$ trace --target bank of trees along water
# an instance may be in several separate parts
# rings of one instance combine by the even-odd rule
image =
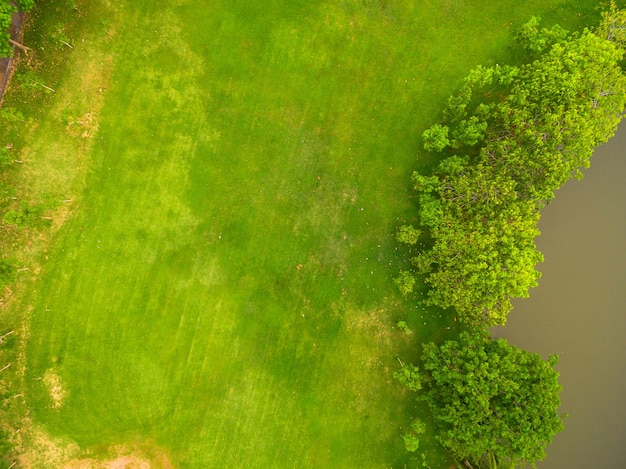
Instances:
[[[427,402],[436,423],[438,439],[459,461],[468,461],[471,466],[489,468],[515,467],[520,463],[543,459],[546,447],[553,435],[563,428],[562,417],[558,413],[560,387],[558,383],[558,373],[552,368],[557,362],[556,355],[545,361],[537,354],[527,352],[510,345],[503,339],[491,340],[485,333],[475,332],[462,332],[459,338],[439,346],[431,343],[423,347],[423,371],[402,374],[401,380],[413,390],[421,391],[420,397]]]
[[[487,337],[485,327],[505,324],[514,297],[525,297],[540,277],[534,266],[543,259],[534,243],[541,208],[553,198],[556,190],[573,177],[582,178],[581,168],[587,167],[594,149],[613,135],[626,107],[626,79],[622,67],[626,41],[626,15],[612,4],[596,29],[571,34],[559,27],[542,28],[538,18],[532,18],[515,37],[528,56],[526,65],[479,67],[469,73],[457,95],[450,97],[442,119],[423,133],[424,149],[437,157],[438,165],[430,172],[415,172],[412,179],[418,195],[419,227],[403,226],[397,237],[414,248],[420,239],[426,248],[413,253],[411,260],[414,270],[402,272],[396,282],[408,294],[417,277],[423,277],[429,288],[426,304],[446,309],[472,331],[442,345],[425,345],[422,356],[423,371],[404,369],[398,376],[413,389],[424,386],[421,396],[429,403],[437,426],[439,442],[459,460],[478,467],[510,467],[542,459],[553,435],[562,428],[561,418],[557,413],[559,388],[554,357],[545,362],[538,357]]]

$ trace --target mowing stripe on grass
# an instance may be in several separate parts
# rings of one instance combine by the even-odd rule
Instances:
[[[102,63],[111,68],[105,93],[81,86],[85,92],[105,97],[96,115],[97,130],[81,165],[76,164],[72,197],[80,202],[58,236],[31,294],[21,298],[21,306],[32,306],[25,391],[34,419],[53,435],[64,435],[95,454],[112,445],[141,444],[163,449],[177,467],[389,467],[422,461],[404,453],[401,435],[415,409],[414,398],[391,379],[398,357],[413,353],[420,341],[445,335],[446,318],[419,317],[412,302],[403,302],[392,281],[403,259],[393,237],[397,225],[414,220],[409,188],[421,131],[439,113],[441,103],[472,65],[501,59],[513,27],[560,2],[531,2],[526,5],[476,2],[274,2],[120,2],[106,7],[114,19],[115,39],[109,34],[78,44],[69,69],[89,62],[89,51],[107,52]],[[57,122],[77,92],[71,71],[60,83],[54,106],[28,139],[32,161],[43,161],[50,143],[58,139],[58,159],[66,161],[80,137]],[[429,434],[423,443],[424,458],[433,467],[443,467],[447,460]],[[84,13],[96,31],[112,31],[97,17]],[[415,332],[408,336],[392,326],[403,317]],[[24,180],[38,180],[42,175],[24,171]],[[36,193],[57,190],[41,182]]]

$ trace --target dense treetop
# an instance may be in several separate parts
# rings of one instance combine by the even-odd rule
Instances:
[[[456,340],[447,342],[442,345],[426,344],[422,353],[423,371],[408,365],[397,376],[412,390],[419,391],[431,409],[437,429],[437,439],[459,461],[470,461],[473,466],[482,468],[513,467],[523,463],[532,463],[545,457],[545,449],[555,434],[563,429],[562,416],[558,414],[560,386],[558,382],[558,373],[553,369],[559,359],[554,356],[545,361],[537,354],[530,353],[510,345],[503,339],[493,340],[483,333],[465,333]]]
[[[563,417],[557,413],[560,402],[556,355],[544,361],[541,357],[489,337],[484,327],[505,324],[512,297],[525,297],[540,277],[534,266],[543,259],[534,242],[541,209],[554,197],[555,191],[573,177],[580,178],[595,148],[613,135],[626,109],[626,78],[622,67],[626,49],[626,15],[611,4],[597,29],[571,34],[559,27],[540,28],[540,18],[532,18],[515,36],[529,59],[521,66],[477,67],[467,75],[458,93],[450,97],[441,120],[422,133],[424,148],[435,159],[428,170],[413,173],[414,187],[418,194],[419,227],[402,226],[396,238],[410,246],[413,271],[402,271],[396,282],[405,295],[416,282],[415,275],[424,275],[429,288],[427,303],[450,309],[464,324],[464,332],[445,344],[424,344],[419,367],[405,364],[395,377],[427,403],[435,420],[437,440],[454,456],[459,466],[493,469],[531,464],[544,458],[546,446],[563,427]],[[409,451],[417,446],[420,426],[404,436]]]
[[[594,149],[614,134],[626,104],[626,79],[620,65],[623,57],[624,15],[614,7],[604,18],[597,30],[571,34],[558,27],[539,29],[539,19],[534,18],[519,31],[517,39],[527,52],[530,61],[522,66],[478,67],[470,72],[458,93],[450,97],[442,121],[423,132],[424,149],[438,154],[439,165],[429,173],[414,173],[413,180],[419,195],[420,224],[432,247],[415,255],[412,260],[418,274],[425,275],[430,288],[428,303],[445,308],[453,308],[462,321],[472,325],[485,324],[489,326],[505,323],[512,297],[527,297],[529,288],[536,286],[539,275],[534,266],[543,259],[534,244],[540,209],[554,197],[554,192],[572,177],[582,177],[581,168],[587,167]]]

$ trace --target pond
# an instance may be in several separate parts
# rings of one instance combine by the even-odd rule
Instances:
[[[532,290],[530,298],[516,301],[506,327],[492,330],[494,337],[504,337],[517,346],[543,355],[556,354],[560,356],[559,370],[562,387],[562,411],[570,414],[565,423],[565,431],[557,435],[548,449],[546,459],[537,465],[539,469],[617,468],[626,466],[626,122],[614,138],[597,150],[582,181],[570,181],[544,210],[539,226],[542,233],[537,239],[538,248],[544,253],[545,261],[537,267],[543,274],[538,287]]]

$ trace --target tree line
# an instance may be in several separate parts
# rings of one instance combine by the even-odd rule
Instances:
[[[559,27],[541,28],[540,18],[533,18],[517,32],[516,41],[525,51],[528,61],[520,66],[477,67],[466,76],[458,93],[449,98],[442,119],[423,133],[424,149],[438,159],[434,170],[413,173],[413,183],[418,195],[419,226],[403,225],[397,233],[398,240],[411,246],[411,269],[402,271],[396,282],[404,294],[410,293],[417,278],[424,278],[429,289],[426,304],[444,308],[461,321],[465,330],[454,340],[423,345],[420,367],[404,363],[395,377],[427,403],[433,416],[438,441],[453,457],[460,468],[512,468],[541,461],[554,435],[563,429],[564,415],[558,414],[560,386],[558,382],[557,357],[543,358],[488,336],[487,326],[504,325],[511,307],[511,298],[528,296],[528,290],[537,284],[539,275],[534,266],[543,259],[534,242],[541,209],[554,197],[555,191],[572,178],[580,178],[595,148],[614,134],[626,108],[626,77],[623,70],[626,47],[626,15],[611,2],[598,27],[573,34]],[[404,438],[408,450],[416,451],[424,425],[416,419]],[[413,251],[418,242],[424,249]]]
[[[624,31],[615,23],[624,15],[615,9],[607,13],[599,28],[571,34],[559,27],[539,29],[539,20],[535,17],[520,30],[516,38],[533,60],[522,66],[478,67],[470,72],[458,93],[450,97],[442,120],[423,132],[424,149],[437,155],[440,164],[429,173],[414,172],[413,180],[419,203],[419,232],[428,248],[419,251],[411,260],[416,275],[425,277],[429,287],[428,304],[454,310],[458,318],[468,325],[503,325],[511,308],[511,298],[525,297],[540,277],[534,266],[543,259],[534,242],[540,211],[554,196],[554,192],[572,177],[582,178],[581,168],[587,167],[594,149],[613,135],[622,117],[626,103],[626,80],[621,65],[624,54]],[[404,234],[415,227],[403,227]]]

